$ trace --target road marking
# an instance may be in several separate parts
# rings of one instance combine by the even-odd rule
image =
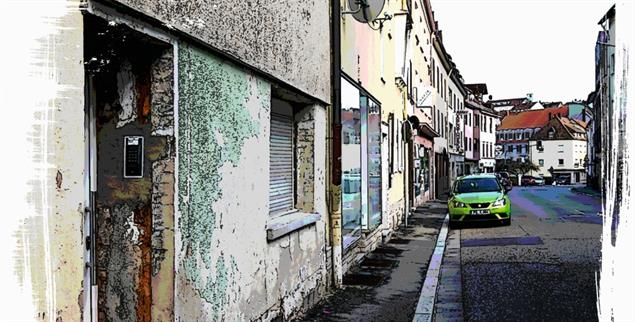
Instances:
[[[446,244],[446,240],[449,228],[449,213],[445,218],[437,240],[435,248],[430,260],[423,285],[420,294],[413,320],[413,322],[425,321],[428,322],[432,321],[437,288],[439,280],[439,274]]]

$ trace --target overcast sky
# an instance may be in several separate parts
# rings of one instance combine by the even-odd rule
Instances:
[[[486,83],[490,94],[495,99],[522,97],[533,92],[535,100],[550,101],[569,101],[575,99],[585,99],[594,88],[594,51],[596,38],[600,27],[597,23],[614,2],[602,0],[580,1],[562,0],[432,0],[432,6],[440,28],[443,32],[443,41],[445,46],[461,73],[466,83]]]

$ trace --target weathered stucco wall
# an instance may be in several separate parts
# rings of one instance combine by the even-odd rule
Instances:
[[[271,85],[262,79],[204,51],[181,43],[179,53],[178,166],[178,210],[176,216],[176,281],[175,316],[177,321],[226,320],[270,320],[278,316],[289,316],[306,302],[306,298],[319,291],[326,279],[324,248],[324,220],[267,243],[266,228],[268,218],[269,136]],[[324,211],[324,180],[325,159],[307,153],[302,156],[318,160],[317,170],[304,169],[302,174],[314,181],[313,210]],[[312,126],[302,123],[306,130],[325,129],[324,108],[309,106],[302,121],[319,118]],[[325,149],[325,134],[315,135],[318,140],[316,153]]]
[[[171,48],[157,50],[148,47],[142,57],[123,51],[117,54],[123,61],[110,72],[98,72],[93,76],[96,92],[97,138],[97,258],[99,294],[99,319],[106,321],[159,321],[172,319],[173,285],[173,226],[174,168],[175,148],[172,134],[173,124],[173,61]],[[144,136],[144,161],[142,178],[123,178],[123,138],[127,135]]]
[[[2,146],[6,154],[1,173],[6,183],[2,193],[2,203],[6,210],[1,230],[2,240],[3,273],[0,282],[5,300],[2,306],[2,319],[14,321],[81,321],[82,306],[83,252],[82,221],[84,202],[83,160],[84,152],[83,38],[82,16],[79,10],[71,10],[79,4],[74,1],[58,1],[45,7],[26,4],[2,6],[2,30],[24,30],[29,32],[7,32],[4,39],[13,45],[5,53],[2,64],[3,76],[2,105],[12,117],[0,132],[3,139]]]
[[[330,55],[329,26],[329,2],[316,0],[306,1],[297,0],[283,1],[270,1],[258,0],[254,1],[228,0],[219,1],[187,0],[172,1],[164,0],[118,0],[116,1],[157,19],[206,43],[218,50],[283,81],[325,102],[330,102]]]

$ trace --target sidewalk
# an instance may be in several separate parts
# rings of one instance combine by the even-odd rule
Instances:
[[[412,321],[431,255],[436,245],[438,235],[448,209],[444,201],[432,201],[418,208],[409,219],[409,225],[394,232],[388,243],[381,245],[374,251],[366,256],[359,266],[352,269],[344,279],[344,287],[339,289],[308,312],[301,320],[310,321]]]

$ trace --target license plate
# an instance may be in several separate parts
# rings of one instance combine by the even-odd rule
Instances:
[[[486,210],[472,210],[471,213],[473,215],[481,215],[490,214],[490,210],[484,209]]]

